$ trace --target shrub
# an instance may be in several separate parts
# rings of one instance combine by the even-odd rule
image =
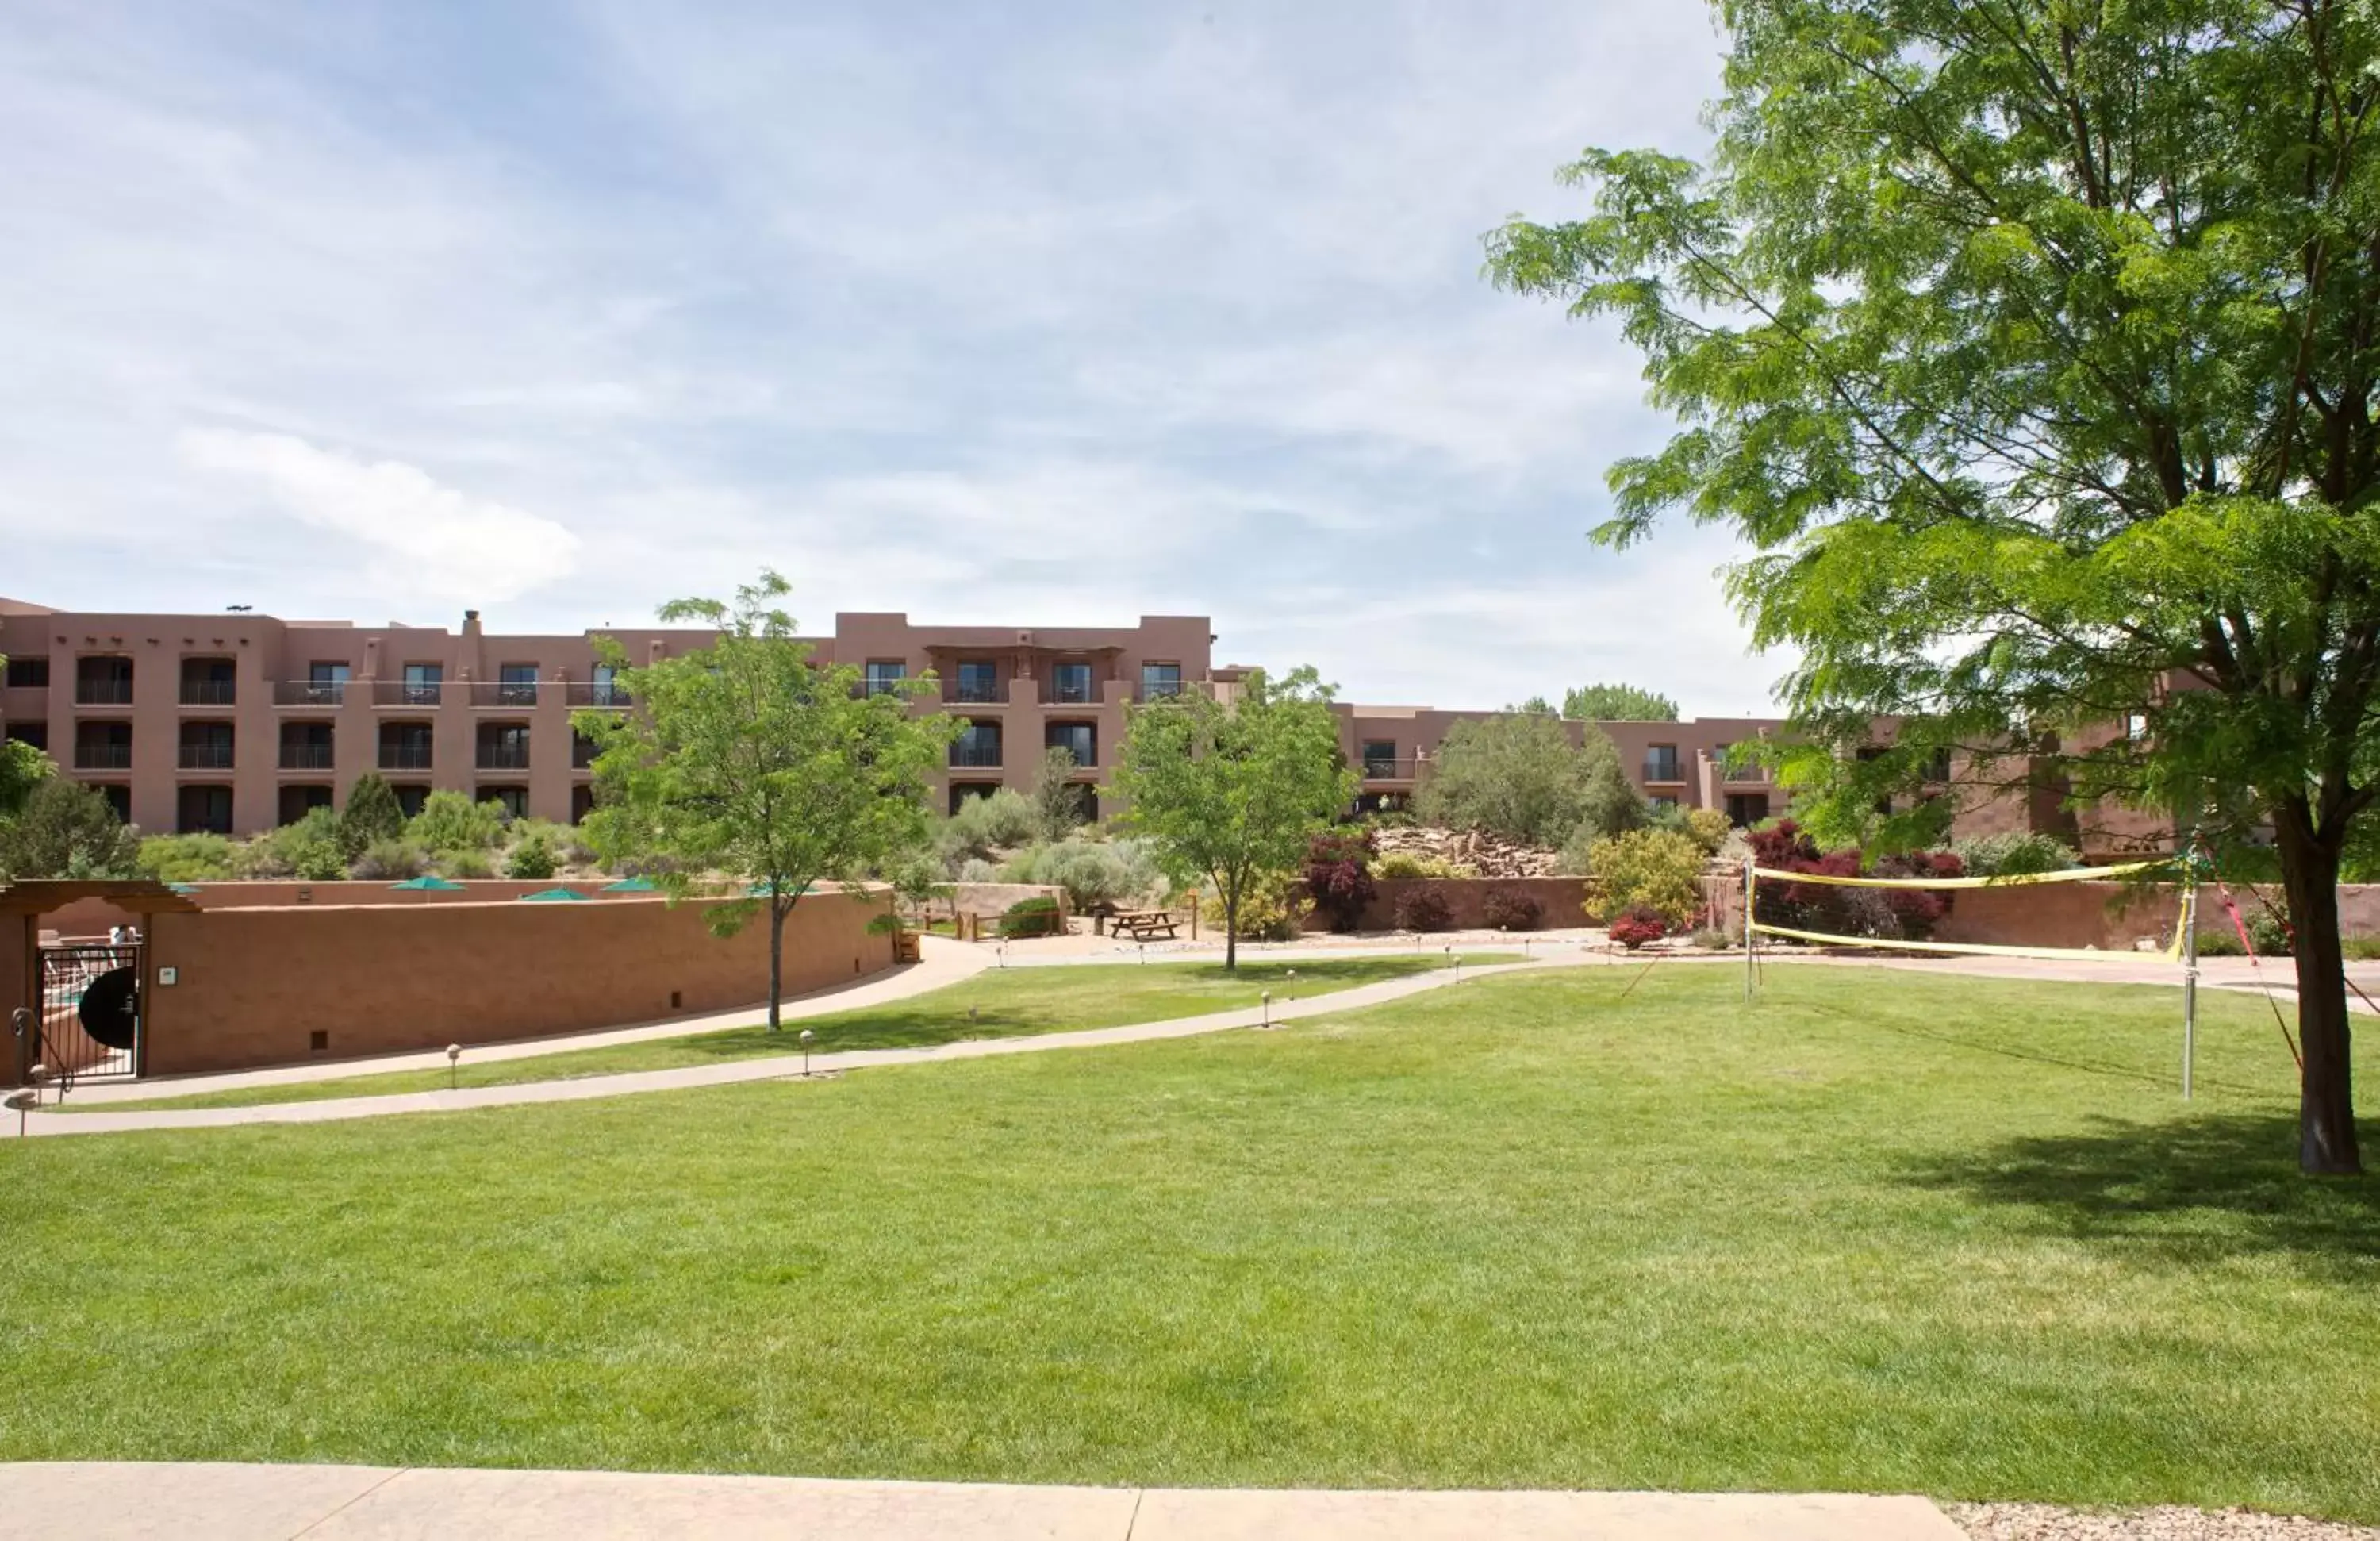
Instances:
[[[1691,939],[1693,947],[1706,951],[1727,951],[1740,944],[1727,930],[1716,927],[1705,926],[1695,930]]]
[[[998,933],[1003,940],[1058,934],[1061,928],[1060,906],[1056,899],[1045,896],[1035,896],[1019,901],[1003,911],[997,923]]]
[[[1379,857],[1372,869],[1376,878],[1395,880],[1476,878],[1476,870],[1469,866],[1451,862],[1444,858],[1417,853],[1397,852]]]
[[[594,865],[598,855],[577,827],[540,819],[529,818],[513,820],[508,831],[516,845],[529,839],[542,840],[551,851],[557,867]]]
[[[431,864],[438,875],[454,880],[481,880],[495,876],[494,862],[487,851],[474,849],[436,851]]]
[[[969,858],[961,863],[954,876],[957,881],[974,884],[989,884],[1003,881],[1001,869],[990,862],[979,858]]]
[[[403,839],[385,838],[375,841],[355,858],[350,867],[352,877],[367,880],[403,880],[422,876],[428,870],[428,857],[421,848]]]
[[[1130,840],[1105,842],[1076,837],[1053,844],[1030,846],[1009,863],[995,880],[1062,886],[1077,910],[1135,899],[1157,892],[1163,880],[1145,843]]]
[[[491,800],[475,804],[463,793],[443,789],[430,793],[421,810],[406,826],[407,838],[426,848],[444,854],[482,853],[498,845],[503,838],[506,818],[502,805]]]
[[[1487,925],[1502,930],[1531,930],[1537,928],[1543,918],[1543,904],[1534,897],[1515,889],[1497,887],[1488,890],[1482,896],[1482,916]]]
[[[1304,873],[1305,890],[1318,909],[1329,917],[1332,930],[1342,933],[1356,930],[1365,911],[1378,892],[1370,868],[1376,847],[1369,829],[1342,830],[1314,835],[1310,840]]]
[[[1726,814],[1712,808],[1694,808],[1683,813],[1680,819],[1681,831],[1694,840],[1706,855],[1716,855],[1726,843],[1731,826]]]
[[[152,836],[139,841],[137,863],[143,874],[167,883],[225,880],[235,876],[235,846],[226,837],[210,833]]]
[[[1259,879],[1242,893],[1236,934],[1243,940],[1286,941],[1295,939],[1313,906],[1311,900],[1297,892],[1294,880],[1287,874]],[[1220,893],[1210,893],[1200,903],[1201,923],[1219,931],[1225,926],[1224,907]]]
[[[1443,895],[1431,889],[1415,888],[1403,891],[1398,894],[1393,906],[1394,923],[1399,929],[1421,932],[1443,931],[1452,928],[1451,908]]]
[[[1951,895],[1933,891],[1854,889],[1827,884],[1782,882],[1765,881],[1758,892],[1757,916],[1763,922],[1819,932],[1885,939],[1924,940],[1951,909]],[[1750,835],[1754,861],[1765,868],[1827,876],[1859,876],[1864,869],[1859,852],[1850,849],[1824,853],[1790,818]],[[1880,857],[1872,875],[1947,879],[1965,875],[1961,857],[1950,852],[1919,853]]]
[[[368,770],[350,786],[345,807],[338,816],[338,838],[350,862],[377,842],[398,840],[404,833],[406,819],[394,791],[377,770]]]
[[[2070,846],[2049,834],[2020,831],[1956,841],[1952,848],[1968,874],[1983,877],[2019,875],[2059,870],[2081,866],[2080,855]]]
[[[131,879],[140,876],[138,837],[120,821],[103,795],[78,781],[50,774],[33,783],[14,820],[0,826],[0,876],[29,880],[55,878],[94,880]]]
[[[985,796],[963,799],[957,811],[942,821],[936,832],[936,847],[947,865],[953,868],[967,859],[989,859],[999,853],[1027,846],[1041,835],[1040,813],[1029,800],[1013,789],[1002,787]]]
[[[1644,823],[1645,804],[1626,777],[1609,737],[1590,724],[1583,729],[1584,744],[1574,746],[1563,723],[1551,716],[1522,712],[1455,723],[1445,734],[1430,774],[1415,795],[1415,810],[1425,821],[1453,828],[1482,830],[1537,846],[1559,846],[1584,824],[1609,834]]]
[[[540,833],[534,833],[514,844],[506,859],[505,871],[509,879],[539,880],[553,878],[557,868],[555,853],[547,837]]]
[[[1593,880],[1586,908],[1590,916],[1617,916],[1632,910],[1648,910],[1674,927],[1688,926],[1703,904],[1702,878],[1705,857],[1701,847],[1688,834],[1648,828],[1594,842],[1587,855]]]
[[[348,861],[340,819],[330,808],[317,807],[297,821],[274,831],[252,843],[243,855],[243,869],[256,876],[283,875],[308,881],[334,881],[346,877]]]
[[[1632,953],[1647,943],[1660,940],[1668,932],[1667,923],[1662,914],[1648,905],[1637,904],[1628,906],[1612,918],[1608,928],[1609,938]]]

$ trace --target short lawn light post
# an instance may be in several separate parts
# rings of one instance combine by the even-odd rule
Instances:
[[[1289,1001],[1293,1002],[1296,1000],[1295,984],[1297,976],[1295,968],[1292,967],[1287,970],[1286,975]]]
[[[450,1042],[445,1051],[450,1065],[450,1091],[458,1089],[458,1062],[462,1049],[459,1044]]]
[[[19,1112],[19,1133],[20,1138],[27,1135],[26,1118],[28,1110],[38,1103],[38,1092],[30,1087],[18,1089],[8,1094],[2,1105]]]
[[[1006,960],[1007,945],[1004,940],[996,945],[996,959],[998,966],[1004,969]]]
[[[1272,994],[1269,990],[1260,993],[1260,1008],[1261,1012],[1260,1027],[1269,1028],[1269,1007]]]
[[[1453,972],[1455,983],[1459,984],[1461,961],[1453,953],[1451,942],[1445,946],[1444,951],[1448,965]]]
[[[803,1057],[803,1074],[806,1079],[810,1075],[810,1054],[815,1034],[811,1029],[804,1028],[799,1035]]]

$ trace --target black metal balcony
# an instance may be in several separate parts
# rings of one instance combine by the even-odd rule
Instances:
[[[577,707],[613,708],[625,708],[633,704],[629,693],[618,685],[601,682],[569,682],[565,686],[566,704]]]
[[[329,744],[285,743],[281,746],[279,767],[285,770],[330,770],[335,768],[334,746]]]
[[[132,746],[128,743],[77,743],[74,752],[75,768],[79,770],[129,770],[131,763]]]
[[[1649,783],[1682,783],[1684,780],[1680,760],[1674,757],[1647,756],[1642,764],[1643,780]]]
[[[432,751],[430,746],[399,745],[382,744],[379,753],[379,768],[384,770],[428,770],[432,769]]]
[[[228,706],[237,704],[237,686],[235,680],[186,679],[181,682],[179,700],[183,706]]]
[[[227,770],[234,768],[234,746],[229,743],[184,743],[178,746],[177,763],[181,770]]]
[[[476,759],[476,768],[482,770],[528,770],[531,761],[527,746],[481,745],[479,749]]]
[[[998,745],[975,745],[962,742],[953,744],[951,748],[949,763],[952,768],[962,769],[1000,768],[1002,764],[1002,747]]]
[[[128,677],[121,679],[80,677],[76,682],[75,704],[82,706],[129,706],[132,702],[132,682]]]
[[[378,706],[435,708],[442,703],[443,681],[374,681],[372,685],[372,702]]]

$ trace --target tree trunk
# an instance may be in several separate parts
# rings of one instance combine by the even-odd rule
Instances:
[[[2337,890],[2342,840],[2320,836],[2298,810],[2277,810],[2275,824],[2297,971],[2299,1038],[2303,1062],[2301,1086],[2300,1155],[2301,1171],[2310,1175],[2350,1175],[2362,1171],[2352,1101],[2350,1053],[2351,1029],[2346,997]]]
[[[1240,891],[1236,881],[1225,885],[1223,893],[1226,920],[1226,973],[1236,973],[1237,915],[1240,902]]]
[[[781,1030],[781,1005],[783,943],[783,929],[787,911],[772,897],[770,903],[771,926],[768,1028],[772,1034]]]

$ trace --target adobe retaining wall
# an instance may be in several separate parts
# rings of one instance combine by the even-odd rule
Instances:
[[[2143,939],[2161,948],[2170,943],[2178,922],[2180,896],[2169,883],[2138,891],[2114,880],[1957,891],[1950,911],[1935,931],[1935,940],[1998,945],[2082,947],[2130,952]],[[2341,884],[2338,890],[2342,934],[2365,935],[2380,932],[2380,884]],[[2202,932],[2230,927],[2212,884],[2201,890],[2198,928]],[[2253,902],[2235,890],[2244,914],[2253,915]]]
[[[673,906],[658,897],[624,896],[602,904],[465,903],[225,908],[150,916],[145,1053],[150,1075],[216,1072],[582,1032],[676,1015],[723,1011],[766,1001],[770,933],[763,916],[724,940],[710,934],[698,901]],[[883,906],[879,894],[817,894],[799,902],[785,925],[783,989],[789,995],[851,980],[892,965],[892,938],[867,930]],[[158,984],[161,968],[175,970],[174,985]]]

